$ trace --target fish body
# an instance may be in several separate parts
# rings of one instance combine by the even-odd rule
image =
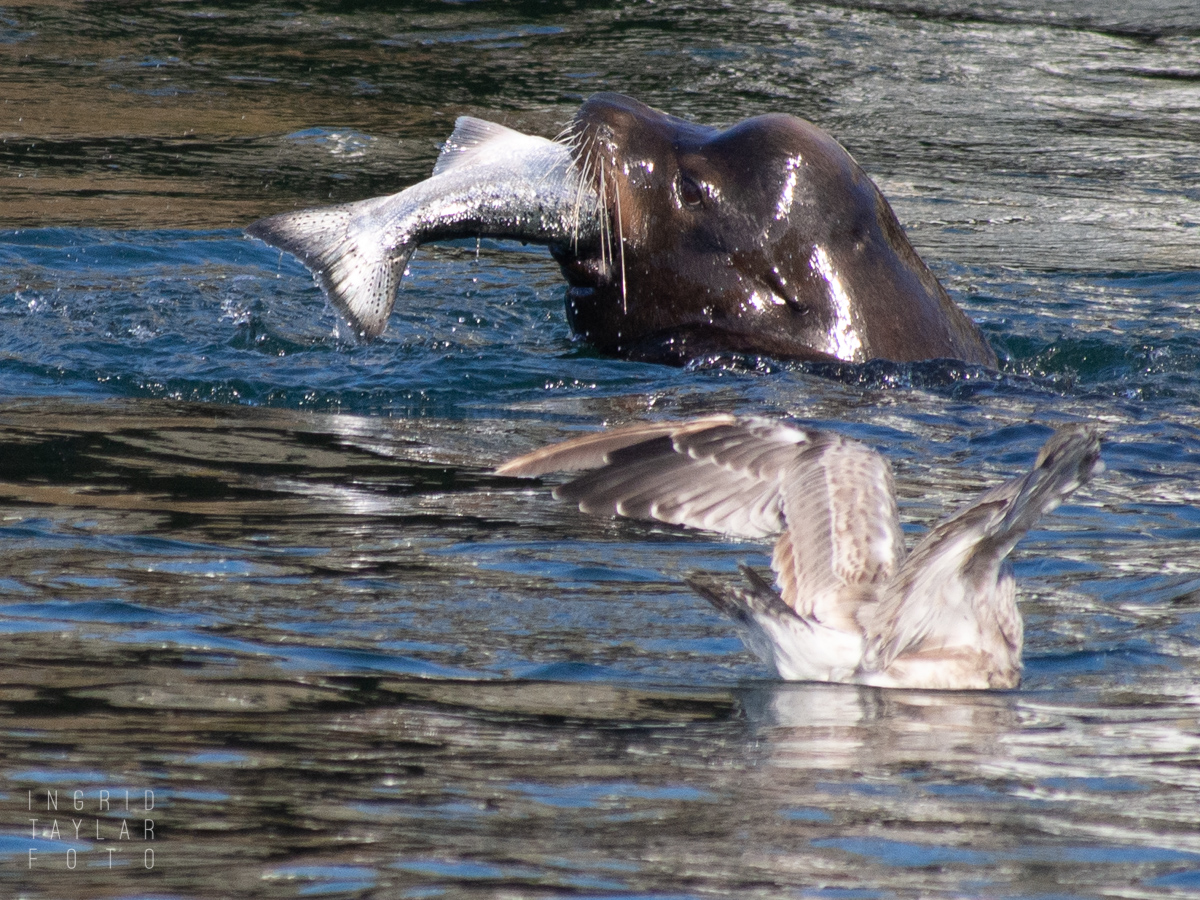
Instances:
[[[462,116],[442,151],[431,177],[395,194],[351,203],[286,213],[259,220],[246,229],[248,235],[295,255],[308,266],[333,306],[346,317],[360,337],[373,338],[384,330],[408,261],[418,245],[434,241],[486,236],[568,247],[587,246],[600,240],[602,223],[597,193],[580,178],[570,147],[478,119]]]

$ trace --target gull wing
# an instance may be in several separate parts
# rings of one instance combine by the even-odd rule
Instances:
[[[767,419],[737,418],[725,415],[672,423],[650,423],[591,435],[528,454],[501,467],[498,473],[525,475],[561,470],[591,470],[554,490],[557,498],[576,502],[584,512],[605,513],[682,525],[748,538],[762,538],[776,534],[785,527],[782,506],[782,481],[796,457],[797,448],[811,442],[817,434]]]
[[[687,581],[698,593],[746,628],[749,646],[784,679],[843,681],[856,677],[866,643],[857,613],[864,603],[874,602],[901,562],[903,550],[890,468],[879,454],[852,440],[767,419],[714,416],[680,423],[651,423],[587,436],[536,451],[502,466],[501,474],[530,475],[563,469],[586,470],[582,475],[556,489],[554,496],[576,502],[583,511],[657,520],[754,539],[779,534],[772,561],[783,596],[754,573],[743,568],[749,588],[693,577]]]
[[[979,672],[989,687],[1010,687],[1019,682],[1022,629],[1008,557],[1016,544],[1042,516],[1052,510],[1093,475],[1103,470],[1098,432],[1090,426],[1072,426],[1058,430],[1043,447],[1031,471],[984,493],[970,505],[937,524],[907,558],[867,626],[870,639],[867,663],[878,668],[925,666],[942,678],[952,671],[955,660]]]
[[[798,453],[783,487],[783,509],[788,526],[775,545],[772,562],[784,600],[801,616],[841,631],[860,632],[856,613],[861,605],[876,600],[882,587],[893,577],[903,559],[904,549],[890,466],[880,454],[857,442],[834,434],[820,433]]]
[[[508,461],[495,470],[495,474],[522,477],[535,477],[554,472],[577,471],[599,468],[607,463],[607,454],[641,442],[666,435],[683,435],[693,431],[700,431],[716,425],[729,425],[738,421],[733,415],[720,414],[685,421],[649,422],[586,434],[576,438],[547,446]]]
[[[842,620],[846,611],[833,615],[838,596],[846,591],[858,597],[892,576],[904,552],[889,465],[879,454],[852,440],[767,419],[721,415],[673,423],[648,423],[586,436],[538,450],[503,465],[499,474],[537,475],[560,470],[592,470],[555,490],[556,497],[577,502],[583,511],[661,521],[748,538],[762,538],[783,532],[775,548],[773,563],[786,603],[799,613]]]

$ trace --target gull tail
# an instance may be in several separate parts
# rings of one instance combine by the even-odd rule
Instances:
[[[743,565],[738,567],[748,583],[748,587],[727,583],[696,573],[689,573],[683,579],[688,586],[717,610],[745,627],[754,628],[759,620],[768,619],[799,622],[808,625],[807,621],[801,617],[784,601],[776,590],[752,569]]]
[[[248,235],[296,256],[310,269],[331,303],[350,323],[362,339],[374,338],[384,330],[396,298],[396,293],[407,263],[418,243],[415,239],[393,245],[384,242],[382,232],[370,222],[383,197],[358,202],[280,214],[254,222],[245,230]]]
[[[689,587],[740,626],[744,641],[750,650],[785,680],[841,682],[848,679],[862,653],[861,635],[848,633],[797,613],[781,596],[776,589],[751,568],[743,565],[739,567],[747,583],[735,584],[692,573],[683,578]]]

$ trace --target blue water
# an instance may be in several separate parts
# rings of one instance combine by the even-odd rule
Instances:
[[[717,896],[1183,896],[1197,886],[1200,627],[1200,328],[1200,34],[1191,2],[969,4],[961,2],[750,4],[715,13],[705,5],[418,4],[350,7],[313,1],[281,9],[227,3],[11,6],[0,15],[0,548],[0,792],[0,893],[32,897]],[[421,248],[385,334],[370,345],[348,338],[302,265],[241,235],[247,223],[275,211],[382,194],[425,177],[456,115],[470,113],[553,136],[589,92],[620,89],[676,114],[717,125],[767,111],[793,111],[829,128],[881,185],[924,258],[1002,356],[999,372],[942,363],[821,367],[722,357],[679,369],[605,359],[570,335],[560,273],[545,250],[489,240]],[[1029,534],[1014,559],[1026,629],[1025,680],[1016,693],[936,695],[777,683],[679,576],[768,563],[767,548],[659,526],[590,518],[551,499],[548,485],[492,477],[496,463],[570,432],[717,410],[783,415],[863,439],[891,460],[910,541],[952,506],[1026,467],[1055,425],[1087,419],[1101,425],[1107,471]],[[100,808],[100,791],[156,791],[154,868],[140,840],[106,849],[94,836],[150,813]],[[49,836],[47,791],[83,798],[89,841]]]

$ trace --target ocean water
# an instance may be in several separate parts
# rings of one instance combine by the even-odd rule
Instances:
[[[598,3],[62,3],[0,5],[0,894],[23,897],[1034,897],[1191,896],[1200,890],[1200,22],[1193,2],[1052,2]],[[730,359],[679,369],[606,359],[573,339],[564,319],[562,276],[545,250],[492,240],[423,247],[414,258],[386,334],[369,345],[347,339],[304,267],[240,232],[271,212],[388,193],[426,177],[456,115],[472,114],[552,137],[597,90],[620,90],[677,115],[716,125],[775,110],[805,116],[833,133],[881,185],[919,251],[1002,356],[998,373],[942,363],[824,368]],[[679,576],[767,563],[766,547],[660,526],[591,518],[550,498],[550,483],[495,478],[494,465],[552,439],[605,425],[726,410],[789,417],[863,439],[891,460],[910,538],[957,504],[1028,466],[1055,425],[1090,419],[1104,430],[1107,471],[1029,534],[1014,558],[1026,628],[1026,678],[1016,692],[931,694],[777,682]]]

